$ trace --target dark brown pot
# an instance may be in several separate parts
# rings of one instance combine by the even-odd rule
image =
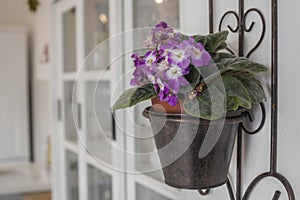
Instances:
[[[150,119],[152,128],[154,134],[155,142],[157,148],[165,179],[165,183],[176,188],[193,189],[203,189],[216,187],[225,183],[226,181],[233,150],[238,125],[242,120],[241,111],[229,112],[224,120],[216,120],[212,121],[204,120],[185,114],[170,114],[154,111],[149,107],[144,110],[143,115]]]

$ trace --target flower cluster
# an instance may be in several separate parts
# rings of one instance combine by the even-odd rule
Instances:
[[[156,27],[151,30],[150,34],[145,42],[146,46],[149,50],[145,55],[133,54],[132,57],[134,60],[135,69],[130,83],[132,86],[139,85],[143,85],[148,83],[152,83],[161,101],[167,102],[171,105],[175,106],[178,101],[178,94],[183,86],[189,85],[189,83],[184,76],[189,74],[191,65],[198,67],[208,65],[211,61],[211,57],[202,44],[194,41],[193,37],[189,37],[188,39],[181,39],[183,38],[180,33],[176,33],[173,29],[170,28],[166,22],[160,22]]]

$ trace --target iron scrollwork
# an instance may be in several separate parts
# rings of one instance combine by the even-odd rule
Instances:
[[[261,33],[260,37],[258,41],[254,46],[246,55],[248,59],[254,51],[255,52],[261,44],[262,43],[265,36],[266,28],[266,24],[265,19],[263,13],[259,10],[255,8],[252,8],[248,10],[241,16],[239,16],[238,13],[232,10],[225,12],[221,18],[220,21],[219,25],[218,30],[221,31],[224,24],[225,19],[231,15],[232,16],[233,16],[236,21],[236,25],[233,29],[232,25],[227,25],[227,29],[231,32],[233,33],[244,32],[248,33],[251,32],[256,23],[255,20],[251,22],[249,27],[247,27],[247,21],[249,14],[254,13],[258,14],[260,18],[262,25]],[[232,54],[236,54],[230,48],[226,49]]]
[[[240,123],[238,130],[237,141],[237,162],[236,189],[235,193],[229,177],[226,182],[228,193],[231,200],[247,200],[257,185],[264,179],[271,177],[277,179],[284,187],[288,195],[289,200],[295,200],[295,195],[291,185],[285,176],[277,172],[277,131],[278,93],[278,4],[277,0],[270,0],[271,2],[272,19],[271,32],[271,64],[272,68],[271,95],[271,134],[270,157],[270,170],[257,176],[249,185],[244,194],[242,194],[242,184],[241,186],[242,178],[242,136],[243,132],[251,135],[259,132],[263,128],[266,117],[266,110],[263,103],[260,104],[262,115],[260,125],[254,130],[247,129],[243,123]],[[218,29],[221,30],[224,25],[225,19],[231,15],[236,21],[236,26],[227,25],[228,30],[233,33],[238,33],[238,37],[239,41],[237,54],[240,56],[250,57],[260,46],[265,36],[266,28],[266,22],[263,14],[258,8],[251,8],[244,12],[244,0],[238,0],[239,6],[238,12],[231,10],[224,13],[220,20]],[[247,54],[244,53],[244,33],[250,33],[255,25],[256,21],[252,21],[248,27],[247,24],[247,20],[250,13],[255,13],[259,16],[262,26],[259,40]],[[214,0],[209,0],[209,29],[210,33],[214,33]],[[281,191],[276,190],[271,200],[279,200],[281,195]],[[247,119],[251,122],[253,122],[251,113],[247,111],[248,112],[244,112],[245,119]],[[202,195],[209,195],[210,189],[198,192]],[[226,49],[233,54],[235,53],[231,48]]]

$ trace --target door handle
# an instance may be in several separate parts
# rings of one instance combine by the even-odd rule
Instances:
[[[115,113],[113,110],[112,115],[112,138],[115,142],[116,140],[116,133],[115,118]]]
[[[62,102],[59,98],[57,101],[57,117],[60,122],[62,119],[62,104],[61,106]]]
[[[81,129],[82,127],[82,118],[81,107],[81,103],[77,103],[77,116],[78,128]]]

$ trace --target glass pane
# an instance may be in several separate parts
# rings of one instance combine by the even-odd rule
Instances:
[[[100,43],[102,44],[97,48],[96,53],[94,52],[88,60],[87,58],[86,70],[105,69],[108,64],[109,58],[109,45],[108,41],[104,41],[109,37],[109,5],[108,0],[86,0],[85,3],[85,38],[86,45],[85,50],[87,55]]]
[[[86,112],[87,134],[87,145],[91,153],[92,153],[98,157],[102,160],[108,163],[111,163],[111,147],[110,140],[112,137],[112,116],[110,108],[110,85],[109,81],[101,81],[97,82],[86,82]]]
[[[67,151],[66,152],[66,167],[67,185],[67,199],[70,200],[78,200],[79,198],[78,176],[78,160],[77,155],[71,152]]]
[[[64,13],[63,18],[63,54],[64,63],[63,61],[64,67],[64,72],[67,72],[76,71],[76,12],[75,8],[74,8]]]
[[[151,27],[152,27],[160,21],[166,21],[170,26],[174,28],[178,28],[179,26],[179,0],[133,0],[134,18],[134,28]]]
[[[72,112],[77,110],[76,109],[72,109],[72,106],[76,106],[72,104],[76,102],[76,99],[72,99],[72,98],[76,98],[76,92],[75,88],[73,91],[74,82],[70,81],[71,82],[65,82],[64,85],[64,116],[65,134],[65,138],[70,141],[72,142],[76,142],[77,140],[77,134],[74,117],[78,116],[77,115],[77,113]],[[74,90],[74,95],[73,93]]]
[[[145,200],[172,200],[170,199],[147,188],[139,184],[136,184],[136,199],[138,200],[142,200],[140,199]]]
[[[102,172],[91,166],[88,166],[88,199],[91,200],[112,200],[112,180],[111,176],[107,174]]]

